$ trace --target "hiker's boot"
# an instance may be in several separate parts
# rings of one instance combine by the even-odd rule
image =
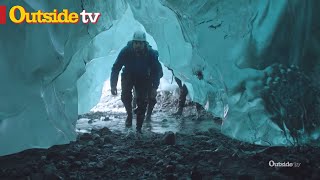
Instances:
[[[146,120],[148,122],[152,121],[151,120],[151,117],[154,106],[155,105],[149,104],[147,109]]]
[[[125,126],[129,128],[132,127],[132,106],[131,101],[123,101],[124,105],[125,108],[127,113],[127,117],[125,122]]]
[[[142,134],[142,129],[141,128],[137,128],[136,131],[137,133]]]
[[[151,120],[151,114],[147,114],[146,117],[145,121],[146,119],[146,122],[150,122]]]
[[[138,133],[142,133],[142,131],[141,131],[144,119],[144,114],[143,114],[139,112],[138,111],[137,116],[136,130]]]
[[[128,128],[132,127],[132,113],[129,113],[127,117],[125,122],[125,126]]]

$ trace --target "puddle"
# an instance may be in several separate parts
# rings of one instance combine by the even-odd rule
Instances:
[[[152,120],[149,122],[144,121],[143,127],[142,131],[149,131],[157,133],[164,133],[168,131],[183,133],[190,133],[200,131],[206,131],[211,128],[220,129],[220,122],[214,120],[213,116],[207,115],[201,119],[197,119],[195,106],[187,102],[187,106],[184,108],[184,112],[182,116],[172,116],[176,109],[177,105],[177,101],[172,97],[167,97],[160,93],[157,97],[158,102],[155,107],[152,116]],[[125,110],[119,96],[114,96],[108,95],[102,98],[102,100],[90,113],[79,116],[81,117],[78,121],[76,127],[78,132],[89,132],[93,129],[100,129],[106,127],[111,130],[116,131],[127,132],[128,128],[125,128],[125,123],[126,115]],[[133,120],[133,126],[129,130],[135,130],[136,124],[136,118],[134,115]]]

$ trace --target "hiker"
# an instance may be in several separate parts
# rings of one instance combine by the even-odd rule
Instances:
[[[152,92],[156,91],[159,85],[159,79],[155,77],[154,73],[157,73],[158,68],[160,64],[158,60],[158,52],[151,47],[148,43],[146,39],[146,34],[141,31],[136,31],[133,35],[133,39],[127,43],[127,46],[122,49],[113,65],[110,79],[111,91],[112,95],[117,95],[117,84],[119,72],[123,68],[121,75],[121,86],[122,90],[121,95],[121,100],[123,103],[127,113],[127,117],[125,123],[126,127],[132,127],[132,91],[134,87],[136,95],[137,101],[137,118],[136,129],[138,133],[143,133],[141,132],[143,121],[144,121],[147,103],[147,98],[150,87]]]
[[[160,80],[163,76],[163,72],[161,64],[159,62],[157,69],[154,73],[151,73],[151,78],[155,80],[150,82],[149,83],[148,87],[149,86],[147,94],[147,108],[145,121],[149,122],[151,121],[151,117],[154,107],[157,102],[156,98],[157,94],[157,87],[159,86],[160,82]],[[136,108],[136,94],[135,89],[133,93],[134,95],[133,101],[132,103],[133,108]],[[134,113],[136,113],[137,109],[134,109]],[[153,84],[154,83],[156,84]]]

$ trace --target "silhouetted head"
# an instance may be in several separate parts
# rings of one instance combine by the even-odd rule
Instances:
[[[133,40],[132,38],[133,45],[132,43],[133,47],[133,48],[135,52],[140,54],[141,53],[146,49],[146,34],[142,31],[136,31],[133,35]]]

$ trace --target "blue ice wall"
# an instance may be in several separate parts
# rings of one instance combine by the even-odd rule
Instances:
[[[289,145],[317,141],[319,137],[319,84],[317,78],[319,74],[319,25],[317,9],[320,5],[318,1],[283,0],[275,1],[271,0],[259,1],[242,0],[238,1],[229,0],[217,1],[204,0],[200,1],[184,0],[165,0],[161,1],[137,1],[129,3],[133,10],[136,19],[140,21],[155,39],[158,45],[159,51],[164,63],[174,69],[187,85],[191,93],[192,98],[204,105],[211,113],[224,118],[222,132],[234,138],[253,143],[265,145]],[[200,70],[204,75],[204,80],[199,80],[196,75]]]
[[[86,0],[82,1],[3,1],[9,8],[14,5],[22,5],[29,11],[41,10],[49,11],[55,8],[65,8],[79,12],[84,9],[103,13],[97,24],[57,25],[15,25],[9,22],[0,28],[0,81],[1,85],[0,122],[0,156],[35,147],[46,148],[56,144],[68,143],[76,138],[74,126],[77,119],[78,107],[82,114],[98,101],[99,93],[91,94],[101,87],[100,81],[109,76],[107,72],[111,65],[105,52],[109,50],[116,52],[122,47],[113,41],[123,36],[111,36],[122,31],[116,28],[122,27],[129,7],[132,12],[132,18],[140,22],[157,43],[161,61],[175,71],[176,75],[182,79],[189,89],[191,98],[205,106],[207,110],[215,115],[223,118],[222,132],[231,137],[248,142],[266,145],[290,145],[298,143],[310,143],[319,139],[319,46],[319,13],[320,2],[316,0],[303,1],[297,0],[268,0],[262,1],[240,0],[219,0],[215,1],[207,0],[139,0],[131,1],[121,0],[99,1]],[[201,73],[205,76],[202,80],[198,78],[197,73]],[[128,21],[128,28],[134,30]],[[109,40],[102,40],[109,36]],[[78,90],[82,93],[78,97]],[[98,73],[95,79],[94,72]]]

